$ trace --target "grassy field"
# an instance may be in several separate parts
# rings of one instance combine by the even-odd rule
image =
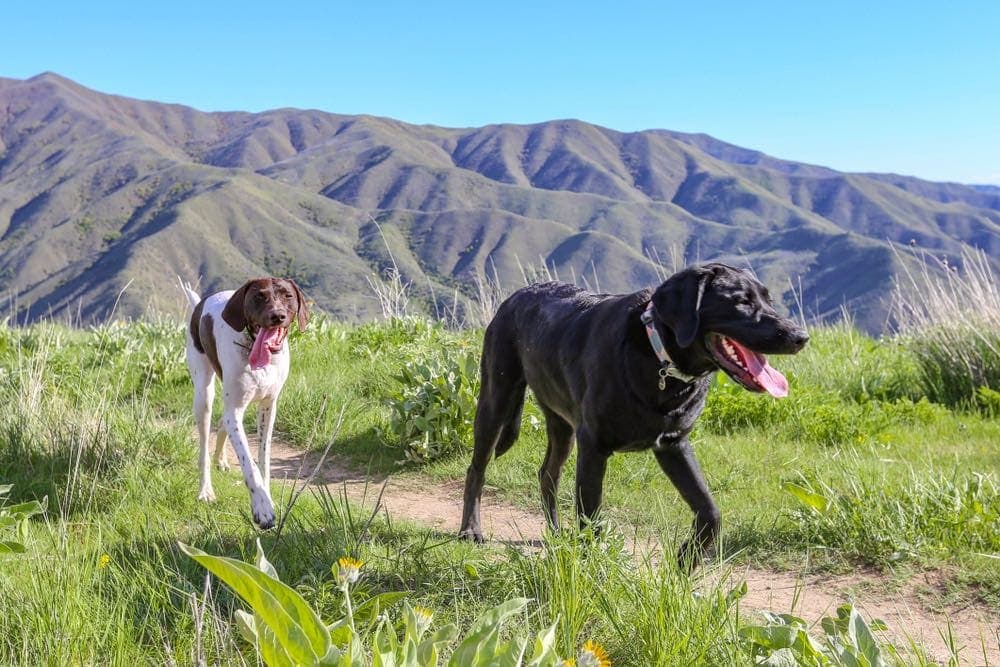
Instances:
[[[196,451],[180,323],[162,320],[74,330],[50,323],[0,332],[0,483],[13,485],[7,505],[48,497],[47,512],[29,519],[20,532],[25,554],[0,555],[0,664],[149,663],[258,664],[253,648],[238,636],[231,615],[243,604],[177,548],[178,540],[213,554],[253,561],[256,537],[282,577],[328,620],[342,617],[344,601],[331,567],[342,555],[366,561],[354,598],[405,590],[411,602],[434,610],[434,625],[453,622],[466,631],[480,613],[514,596],[531,598],[514,626],[532,634],[555,623],[558,654],[573,655],[588,638],[601,643],[615,665],[751,664],[756,657],[751,628],[762,621],[741,610],[732,583],[698,589],[671,565],[626,555],[624,535],[659,536],[668,552],[684,538],[691,516],[649,454],[613,456],[606,484],[607,539],[598,547],[572,531],[550,540],[541,552],[476,547],[418,526],[368,518],[360,509],[328,494],[303,494],[282,530],[259,534],[249,521],[247,494],[237,473],[217,473],[215,505],[197,503]],[[902,338],[876,341],[845,326],[817,329],[803,354],[773,361],[791,380],[791,396],[783,402],[752,395],[719,378],[692,441],[723,513],[722,555],[733,562],[836,572],[869,567],[900,578],[919,571],[939,572],[948,583],[944,604],[961,602],[1000,608],[999,424],[989,389],[948,406],[927,401],[921,359]],[[332,451],[373,472],[403,473],[432,483],[464,477],[476,377],[465,368],[477,359],[481,331],[453,331],[417,318],[347,328],[317,317],[308,331],[293,338],[293,372],[282,396],[277,428],[281,438],[303,449],[321,449],[336,436]],[[537,472],[544,450],[544,428],[529,401],[520,442],[487,470],[488,484],[511,503],[537,508]],[[414,421],[429,404],[452,406],[445,437],[422,437],[434,424]],[[567,464],[561,500],[563,516],[571,516],[572,462]],[[903,647],[905,664],[927,663],[917,647]],[[393,401],[411,401],[394,421]]]

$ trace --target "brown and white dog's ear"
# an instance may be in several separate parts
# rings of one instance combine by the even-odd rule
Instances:
[[[303,293],[297,284],[294,280],[289,279],[288,282],[290,282],[295,292],[297,300],[297,309],[296,316],[299,330],[302,331],[306,328],[309,311],[307,303]]]
[[[248,289],[251,285],[252,281],[248,281],[233,294],[222,311],[222,317],[224,321],[236,331],[242,331],[247,327],[248,323],[245,310],[245,301]]]
[[[699,310],[706,287],[712,275],[711,270],[700,267],[693,267],[677,273],[666,280],[653,294],[652,301],[657,317],[672,330],[679,347],[686,348],[692,344],[696,336],[700,320]]]

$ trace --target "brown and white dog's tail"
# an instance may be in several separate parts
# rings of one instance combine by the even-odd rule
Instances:
[[[201,298],[193,289],[190,283],[187,282],[177,276],[178,283],[182,291],[186,297],[192,310],[196,307],[201,300]]]

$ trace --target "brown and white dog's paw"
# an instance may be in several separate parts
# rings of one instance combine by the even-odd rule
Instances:
[[[273,504],[267,492],[262,488],[251,490],[251,506],[254,523],[264,531],[273,527],[275,523],[275,514]]]
[[[199,501],[208,502],[213,502],[217,499],[213,489],[210,487],[202,488],[197,498]]]

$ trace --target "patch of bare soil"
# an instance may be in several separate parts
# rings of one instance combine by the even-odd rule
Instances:
[[[900,647],[908,646],[907,637],[923,645],[933,658],[946,664],[948,623],[963,665],[1000,665],[1000,611],[981,604],[932,610],[924,600],[932,599],[935,591],[944,591],[944,576],[934,573],[922,574],[901,585],[891,585],[884,576],[870,571],[847,575],[809,574],[743,567],[730,572],[729,587],[745,579],[748,591],[742,602],[742,609],[790,612],[811,622],[825,615],[835,615],[838,605],[850,601],[868,618],[880,618],[888,624],[890,639]],[[373,505],[385,484],[381,508],[393,518],[415,522],[446,534],[457,534],[461,522],[463,488],[460,481],[436,484],[406,476],[369,476],[331,455],[311,483],[325,485],[355,501]],[[537,546],[545,529],[540,510],[531,512],[500,501],[486,490],[482,505],[483,532],[492,540],[516,545]],[[317,453],[304,453],[277,441],[272,446],[272,479],[305,480],[312,472],[319,457]],[[708,586],[725,574],[704,576]],[[645,552],[651,546],[641,545],[634,548]]]

